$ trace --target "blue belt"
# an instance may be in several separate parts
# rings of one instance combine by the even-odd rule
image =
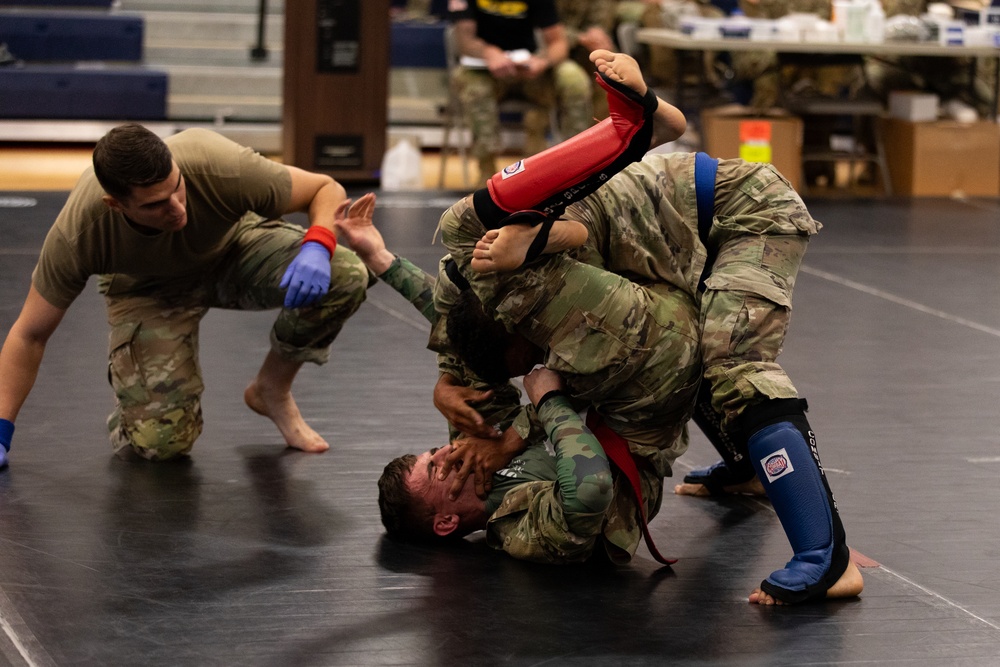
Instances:
[[[698,224],[698,234],[707,251],[706,263],[698,283],[698,291],[705,291],[705,281],[711,270],[715,260],[716,253],[708,240],[714,217],[714,195],[716,175],[719,160],[712,158],[702,151],[695,154],[695,165],[694,170]]]

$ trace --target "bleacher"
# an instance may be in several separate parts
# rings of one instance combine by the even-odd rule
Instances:
[[[394,21],[390,27],[389,119],[390,125],[411,127],[411,132],[420,127],[435,127],[441,125],[442,111],[447,102],[448,96],[447,66],[444,44],[444,24],[440,22],[414,21]],[[422,144],[435,143],[424,137]]]
[[[93,142],[120,120],[140,120],[164,135],[192,126],[209,126],[242,143],[265,152],[280,152],[281,143],[284,0],[268,0],[263,36],[266,58],[254,59],[250,52],[259,38],[259,0],[17,0],[0,0],[0,40],[19,63],[0,65],[0,141]],[[443,111],[449,98],[442,23],[431,17],[392,21],[391,31],[388,113],[389,134],[415,137],[423,147],[441,145]]]
[[[103,14],[91,12],[69,11],[17,12],[0,11],[0,39],[17,58],[29,63],[40,62],[108,61],[141,62],[143,57],[143,20],[140,16]]]
[[[110,9],[113,4],[114,0],[0,0],[0,7],[7,6],[48,7],[62,8],[69,7],[84,7]]]
[[[112,12],[110,0],[0,0],[0,43],[5,44],[13,62],[0,66],[0,118],[11,119],[115,120],[161,120],[166,117],[168,80],[166,72],[143,65],[144,22],[141,15]]]
[[[134,69],[86,69],[70,66],[36,64],[23,67],[0,69],[0,118],[72,119],[85,120],[160,120],[164,118],[167,80],[165,73]]]

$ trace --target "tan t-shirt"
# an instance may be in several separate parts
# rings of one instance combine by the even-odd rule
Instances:
[[[91,275],[115,274],[111,282],[115,289],[175,288],[186,285],[213,269],[222,256],[239,220],[250,211],[268,219],[275,219],[285,212],[291,196],[291,177],[285,167],[208,130],[191,129],[169,137],[166,141],[186,182],[188,224],[180,231],[145,235],[133,228],[121,214],[110,209],[102,201],[104,192],[90,167],[83,173],[45,239],[32,279],[34,287],[52,305],[66,309],[80,293]]]

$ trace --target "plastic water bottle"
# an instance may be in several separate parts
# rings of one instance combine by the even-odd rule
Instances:
[[[885,37],[885,30],[886,16],[880,0],[871,0],[871,4],[868,12],[866,30],[866,41],[873,43],[880,43],[884,41]]]
[[[862,0],[854,0],[846,6],[846,17],[843,38],[845,42],[856,43],[867,41],[867,35],[866,37],[868,18],[872,8]]]

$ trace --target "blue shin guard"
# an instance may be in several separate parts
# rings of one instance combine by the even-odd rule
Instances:
[[[761,585],[762,590],[782,602],[797,603],[825,597],[826,591],[836,583],[847,569],[850,557],[845,534],[836,505],[820,463],[814,437],[802,408],[804,401],[785,399],[766,403],[762,409],[751,409],[752,425],[744,421],[745,432],[750,433],[748,444],[750,458],[785,531],[795,555],[783,569],[773,572]]]

